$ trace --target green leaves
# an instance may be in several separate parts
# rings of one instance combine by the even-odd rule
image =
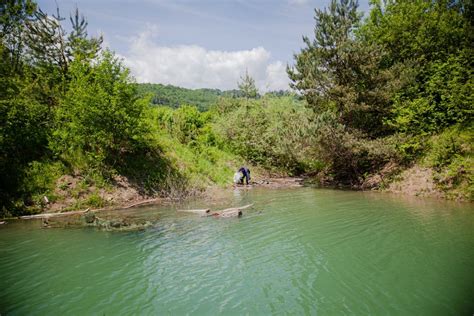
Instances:
[[[473,40],[472,9],[470,2],[442,0],[435,1],[375,0],[370,2],[372,7],[368,18],[362,23],[356,10],[357,5],[351,1],[332,0],[327,10],[315,10],[315,25],[314,38],[303,38],[304,47],[295,57],[295,65],[287,69],[293,88],[299,90],[316,113],[316,136],[317,156],[330,166],[332,172],[340,181],[347,180],[357,183],[363,175],[374,172],[391,159],[404,164],[419,158],[426,149],[421,140],[456,125],[466,128],[472,126],[473,80],[472,44]],[[390,149],[393,142],[395,151]]]
[[[448,127],[457,124],[467,124],[471,122],[473,112],[474,96],[474,90],[472,56],[471,51],[466,51],[456,55],[452,55],[445,61],[436,61],[432,62],[425,72],[427,79],[423,85],[418,85],[415,97],[411,94],[406,94],[402,91],[395,100],[393,111],[395,115],[391,122],[399,131],[403,132],[423,134],[439,132]]]
[[[57,112],[57,127],[53,135],[51,146],[55,153],[73,161],[75,155],[79,152],[88,157],[89,161],[99,167],[103,164],[112,166],[119,162],[126,153],[133,152],[137,142],[146,131],[140,122],[144,108],[144,102],[137,102],[136,91],[130,81],[128,73],[117,58],[107,51],[102,54],[97,63],[92,65],[79,60],[72,62],[70,71],[71,79],[68,91]]]
[[[314,39],[304,38],[305,46],[299,54],[295,55],[296,65],[287,69],[292,83],[292,87],[303,93],[309,105],[318,113],[330,110],[336,111],[342,124],[361,130],[372,137],[388,133],[382,121],[389,112],[388,108],[390,99],[394,89],[393,85],[388,83],[394,81],[396,72],[381,68],[386,54],[380,45],[363,42],[354,36],[360,21],[360,15],[357,11],[357,3],[353,1],[332,1],[328,10],[315,10],[315,18],[316,22]]]
[[[36,10],[33,19],[27,21],[26,44],[27,48],[27,56],[30,62],[40,67],[51,68],[58,67],[63,77],[68,75],[68,68],[73,59],[78,59],[90,61],[96,58],[101,46],[103,40],[101,36],[97,38],[88,38],[87,29],[87,22],[84,17],[80,15],[77,7],[74,13],[74,16],[70,16],[72,30],[69,34],[62,24],[65,19],[60,15],[59,8],[57,8],[57,13],[50,16],[45,13],[40,9]]]
[[[239,105],[221,115],[216,122],[215,128],[229,149],[251,162],[270,169],[277,169],[281,171],[298,174],[307,171],[308,163],[314,158],[311,154],[312,128],[311,119],[311,110],[305,108],[301,102],[297,102],[291,97],[281,97],[277,98],[266,96],[257,100],[238,100]]]

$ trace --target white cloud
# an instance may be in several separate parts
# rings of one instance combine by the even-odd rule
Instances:
[[[286,72],[286,66],[280,61],[271,64],[267,66],[266,71],[266,82],[267,86],[265,90],[278,90],[282,89],[284,90],[289,88],[288,83],[289,85],[289,80],[288,76]]]
[[[145,31],[131,40],[129,51],[125,56],[121,56],[136,78],[138,82],[144,82],[170,84],[190,88],[208,88],[231,89],[237,88],[237,83],[246,70],[255,80],[258,87],[261,91],[284,89],[288,89],[288,80],[283,62],[278,61],[270,64],[270,53],[262,47],[255,48],[248,50],[232,51],[210,50],[194,45],[184,45],[169,47],[154,44],[153,39],[156,29],[151,27],[149,31]]]

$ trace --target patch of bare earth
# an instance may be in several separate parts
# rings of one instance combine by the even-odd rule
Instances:
[[[399,172],[400,168],[399,165],[393,162],[389,162],[377,173],[366,178],[360,187],[363,190],[367,190],[369,189],[376,190],[382,187],[386,187],[390,181],[391,176]]]
[[[389,185],[386,191],[395,193],[399,193],[414,196],[423,196],[438,197],[445,198],[445,193],[437,189],[435,182],[433,180],[433,173],[432,169],[421,167],[416,165],[402,172],[397,180],[389,184]]]

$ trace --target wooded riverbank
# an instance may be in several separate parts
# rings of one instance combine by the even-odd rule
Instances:
[[[301,49],[287,69],[291,91],[259,92],[253,77],[246,71],[237,84],[239,93],[222,93],[214,90],[197,105],[173,104],[207,92],[137,84],[120,58],[110,50],[102,47],[103,38],[88,36],[86,19],[77,10],[71,12],[70,27],[61,17],[44,13],[33,0],[17,0],[1,3],[0,85],[0,217],[27,215],[57,207],[54,211],[62,211],[123,205],[151,198],[177,199],[200,194],[213,186],[225,187],[236,170],[243,165],[249,166],[256,175],[275,174],[290,176],[311,176],[313,184],[440,196],[450,199],[473,201],[474,197],[474,132],[471,107],[474,103],[473,8],[471,2],[420,1],[373,2],[364,19],[356,2],[332,0],[328,8],[315,10],[314,35],[304,38]],[[171,106],[160,105],[160,94],[166,95]]]

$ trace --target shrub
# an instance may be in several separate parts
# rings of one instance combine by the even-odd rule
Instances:
[[[428,150],[424,159],[424,163],[429,167],[433,167],[435,171],[434,175],[434,179],[440,189],[448,192],[448,197],[457,198],[461,197],[470,200],[474,200],[474,180],[473,159],[473,150],[472,145],[474,142],[474,134],[471,128],[463,130],[460,126],[455,126],[446,130],[440,134],[432,137],[430,141],[430,149]]]
[[[75,165],[78,158],[82,157],[89,167],[104,169],[118,165],[126,154],[135,151],[142,136],[147,132],[142,120],[143,107],[148,103],[143,100],[137,99],[134,86],[130,84],[129,73],[115,57],[109,52],[105,52],[97,63],[92,65],[82,61],[74,61],[70,68],[72,78],[69,89],[57,112],[56,125],[50,144],[51,149],[59,156]]]
[[[214,126],[216,132],[227,148],[251,162],[269,169],[277,169],[294,174],[299,174],[307,171],[307,157],[311,148],[310,143],[311,136],[310,131],[312,112],[301,103],[291,97],[277,98],[267,96],[258,100],[240,100],[239,107],[224,113],[217,121]],[[223,99],[223,103],[230,103]]]

